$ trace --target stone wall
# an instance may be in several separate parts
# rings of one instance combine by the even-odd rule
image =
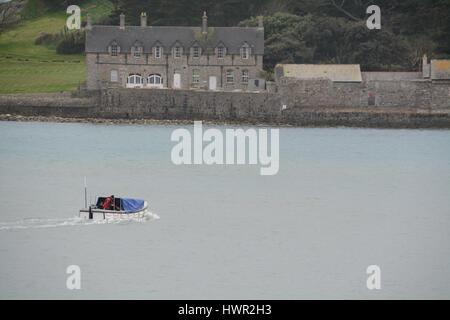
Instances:
[[[289,107],[336,107],[360,107],[362,98],[365,94],[365,87],[360,83],[337,83],[327,79],[309,80],[297,80],[285,78],[278,87],[277,91],[281,98],[283,104]]]
[[[444,82],[434,81],[431,86],[431,95],[432,97],[431,104],[430,108],[434,110],[449,110],[450,108],[450,81],[448,82]]]
[[[282,103],[288,106],[305,107],[350,108],[378,107],[385,108],[408,108],[442,110],[450,110],[450,83],[425,80],[375,80],[351,83],[335,82],[326,79],[310,80],[300,80],[285,78],[279,83],[278,90],[282,100]]]
[[[72,93],[17,95],[0,95],[0,113],[30,116],[50,116],[88,118],[126,119],[203,120],[210,120],[222,122],[324,126],[393,127],[426,128],[437,127],[450,128],[450,83],[426,81],[373,81],[357,83],[334,83],[328,80],[315,80],[313,81],[289,81],[281,84],[276,93],[266,92],[238,92],[168,89],[134,89],[112,88],[99,91],[80,91]]]
[[[47,116],[70,117],[84,118],[92,115],[99,104],[100,100],[98,93],[82,91],[76,94],[70,92],[58,93],[32,94],[25,94],[21,95],[17,94],[4,95],[0,95],[0,114],[17,114],[27,116]]]
[[[100,106],[98,110],[103,117],[118,118],[142,118],[165,119],[204,119],[217,120],[271,122],[279,120],[280,108],[279,95],[267,93],[211,91],[189,90],[155,89],[108,89],[102,91]]]
[[[172,90],[112,89],[102,91],[101,100],[101,105],[98,109],[100,117],[128,119],[178,119],[227,121],[247,123],[256,123],[323,126],[331,126],[340,125],[364,127],[445,127],[450,128],[450,108],[439,108],[432,110],[423,107],[416,108],[405,105],[396,106],[388,101],[393,91],[386,91],[385,86],[378,86],[379,100],[380,106],[373,107],[369,106],[360,107],[359,102],[366,99],[365,95],[368,91],[362,83],[335,83],[330,87],[327,81],[318,81],[306,84],[299,91],[309,93],[303,97],[296,92],[297,86],[290,87],[294,92],[287,93],[214,92],[208,91]],[[421,103],[418,99],[423,92],[412,94],[415,98],[411,98],[402,96],[398,99],[406,98],[418,105],[430,98],[432,91],[428,90],[428,95],[424,95]],[[438,87],[425,87],[423,83],[417,87],[418,91]],[[446,86],[441,86],[439,96],[443,93]],[[286,103],[286,95],[291,104],[282,107]],[[391,90],[399,89],[393,86]]]
[[[378,80],[397,80],[418,79],[423,79],[424,77],[422,72],[361,72],[361,76],[363,81]]]

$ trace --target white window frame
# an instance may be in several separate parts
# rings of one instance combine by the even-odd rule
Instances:
[[[147,78],[147,87],[159,88],[163,88],[163,77],[159,74],[150,74]]]
[[[249,53],[250,49],[249,51],[250,48],[245,46],[241,48],[241,58],[244,59],[248,59],[249,57]]]
[[[193,69],[192,74],[192,83],[195,84],[201,83],[200,82],[200,69]]]
[[[134,50],[134,56],[135,58],[139,58],[141,57],[142,47],[135,47]]]
[[[222,45],[221,47],[218,47],[217,50],[217,58],[220,59],[224,59],[225,55],[225,49]]]
[[[247,70],[242,70],[242,75],[241,79],[242,83],[248,83],[249,81],[249,71]]]
[[[127,78],[126,88],[142,88],[143,86],[143,78],[141,75],[137,74],[130,74]]]
[[[118,54],[118,46],[117,44],[113,44],[112,46],[111,44],[111,56],[117,56]]]
[[[175,59],[181,58],[181,48],[180,46],[176,46],[175,48],[174,46],[174,58],[177,58]]]
[[[193,58],[199,58],[200,56],[200,47],[196,46],[194,47],[193,48]]]
[[[234,83],[234,71],[232,70],[227,70],[226,73],[226,83]]]

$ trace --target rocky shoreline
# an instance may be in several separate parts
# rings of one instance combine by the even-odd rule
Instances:
[[[194,120],[172,120],[150,119],[115,119],[93,118],[80,118],[68,117],[46,116],[27,116],[11,114],[0,114],[0,121],[32,122],[43,122],[66,123],[79,123],[102,124],[127,124],[150,125],[192,125]],[[275,126],[292,127],[293,125],[278,123],[273,123],[269,124],[265,123],[241,122],[220,121],[202,120],[204,125],[233,125],[256,126]]]
[[[31,122],[75,123],[118,125],[151,125],[174,126],[192,126],[195,120],[201,120],[205,126],[219,125],[224,126],[244,126],[279,127],[321,127],[325,128],[330,127],[378,128],[383,129],[450,129],[450,124],[446,113],[443,121],[436,119],[430,122],[426,121],[422,118],[419,118],[414,121],[404,121],[404,119],[386,118],[383,116],[390,115],[383,112],[379,114],[380,118],[372,119],[369,118],[357,119],[348,118],[348,114],[359,115],[365,114],[362,112],[345,112],[341,110],[342,112],[322,113],[323,119],[314,118],[318,115],[312,111],[312,117],[308,119],[309,113],[305,113],[303,121],[290,123],[282,122],[252,121],[240,121],[201,119],[125,119],[121,118],[107,119],[108,118],[76,117],[44,116],[33,116],[13,114],[0,114],[0,121]],[[397,115],[404,116],[409,112],[397,113]]]

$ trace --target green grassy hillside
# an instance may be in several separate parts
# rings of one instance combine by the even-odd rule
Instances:
[[[0,94],[13,93],[30,93],[75,90],[80,82],[85,84],[86,73],[85,56],[81,54],[77,55],[63,55],[57,54],[54,46],[35,45],[34,41],[41,32],[50,33],[57,33],[64,28],[68,15],[64,12],[48,12],[39,1],[30,1],[29,5],[22,11],[24,19],[17,25],[0,34]],[[110,12],[112,8],[110,1],[88,1],[82,8],[82,18],[84,18],[88,8],[94,19]]]

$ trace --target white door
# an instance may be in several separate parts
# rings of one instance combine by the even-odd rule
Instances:
[[[216,77],[214,76],[210,76],[209,79],[209,89],[212,90],[216,90]]]
[[[180,88],[181,86],[181,78],[179,73],[175,73],[174,75],[173,84],[173,88]]]

